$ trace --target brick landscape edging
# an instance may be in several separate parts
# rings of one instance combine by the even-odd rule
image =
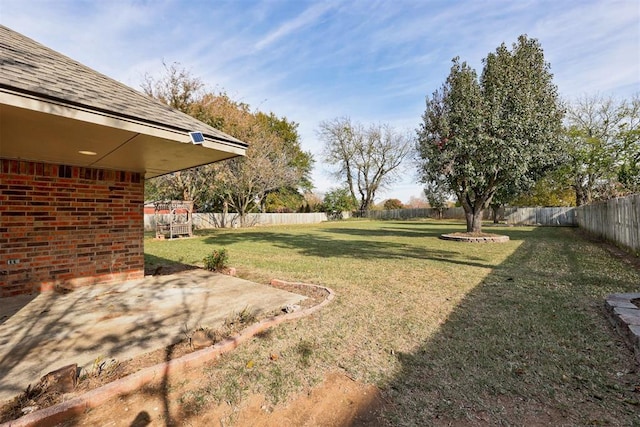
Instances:
[[[260,332],[286,321],[294,320],[308,316],[318,311],[331,302],[335,297],[334,291],[327,287],[297,282],[289,282],[275,279],[270,282],[273,287],[283,286],[310,287],[326,291],[327,295],[322,302],[314,306],[295,312],[268,318],[256,323],[233,336],[210,347],[195,351],[176,359],[149,367],[88,392],[82,395],[50,407],[35,411],[20,418],[0,425],[0,427],[17,427],[50,426],[61,422],[73,416],[82,414],[85,410],[97,407],[114,397],[133,391],[157,379],[191,368],[197,367],[223,354],[231,351]]]
[[[607,297],[605,303],[605,307],[609,316],[609,320],[618,332],[633,349],[637,362],[640,363],[640,308],[631,301],[640,299],[640,293],[622,293],[620,294],[612,294]]]
[[[447,240],[454,241],[472,243],[503,243],[509,241],[509,237],[505,235],[499,235],[479,237],[458,235],[456,234],[443,234],[438,237],[443,240]]]

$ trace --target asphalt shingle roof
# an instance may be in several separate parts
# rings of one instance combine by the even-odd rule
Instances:
[[[246,144],[188,115],[176,110],[92,69],[0,24],[0,90],[6,89],[85,108],[90,110],[169,129],[187,132],[192,131],[199,131],[211,139],[236,145],[246,146]]]

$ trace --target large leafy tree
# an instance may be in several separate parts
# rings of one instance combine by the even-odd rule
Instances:
[[[318,133],[320,139],[324,144],[324,158],[326,162],[337,167],[333,173],[336,179],[344,182],[352,197],[359,200],[359,210],[369,209],[373,204],[377,191],[386,187],[398,178],[398,173],[403,162],[411,150],[413,141],[410,136],[397,131],[387,124],[371,125],[367,127],[346,117],[320,122]]]
[[[300,173],[300,179],[296,186],[295,191],[301,190],[305,192],[309,192],[313,190],[311,174],[315,162],[311,153],[302,150],[300,142],[300,136],[298,132],[298,123],[289,120],[285,117],[279,117],[272,112],[267,114],[262,112],[257,112],[256,117],[260,125],[268,129],[282,140],[284,149],[289,160],[289,166],[296,168]]]
[[[568,110],[565,132],[566,151],[570,160],[563,166],[563,177],[574,188],[577,206],[590,203],[595,200],[605,199],[629,192],[640,191],[640,171],[638,167],[640,160],[640,99],[637,94],[630,100],[615,101],[612,97],[596,96],[584,96],[571,104]]]
[[[311,188],[310,176],[313,160],[312,155],[301,149],[296,123],[271,113],[253,112],[247,104],[234,101],[225,92],[213,93],[204,91],[202,82],[175,64],[165,68],[165,75],[158,80],[148,77],[142,87],[146,93],[200,120],[249,144],[245,157],[231,159],[226,161],[174,173],[149,181],[145,189],[156,198],[166,198],[192,200],[200,210],[220,210],[224,212],[232,211],[240,214],[240,220],[243,225],[247,213],[264,207],[265,198],[269,193],[281,190],[294,191]]]
[[[418,131],[419,172],[424,183],[435,183],[454,194],[466,212],[467,232],[481,232],[483,210],[488,208],[497,191],[506,184],[522,189],[532,186],[537,178],[558,163],[561,150],[559,138],[563,111],[558,101],[557,88],[553,83],[549,64],[545,62],[542,48],[536,40],[522,35],[510,50],[504,43],[484,59],[484,68],[480,79],[471,67],[455,57],[447,81],[427,101],[422,123]]]
[[[296,124],[273,116],[273,120],[266,121],[261,113],[253,113],[247,104],[235,102],[225,94],[206,94],[196,112],[200,119],[237,138],[250,144],[245,157],[232,159],[208,166],[215,177],[212,187],[217,200],[221,202],[223,212],[229,210],[239,213],[241,225],[245,223],[246,214],[263,207],[266,196],[270,193],[282,188],[296,188],[304,178],[307,169],[299,167],[297,160],[301,151],[297,138],[293,141],[282,137],[281,133],[274,130],[273,122],[288,126],[290,132],[297,135]]]

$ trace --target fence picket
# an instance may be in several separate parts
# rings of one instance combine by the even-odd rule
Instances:
[[[618,198],[583,206],[577,208],[578,225],[587,230],[598,237],[612,241],[633,251],[640,254],[640,193],[622,198]]]

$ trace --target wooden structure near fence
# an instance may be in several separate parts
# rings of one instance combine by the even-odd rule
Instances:
[[[186,236],[190,237],[193,236],[193,202],[189,201],[169,201],[167,202],[156,202],[154,216],[155,224],[156,238],[160,239]]]

